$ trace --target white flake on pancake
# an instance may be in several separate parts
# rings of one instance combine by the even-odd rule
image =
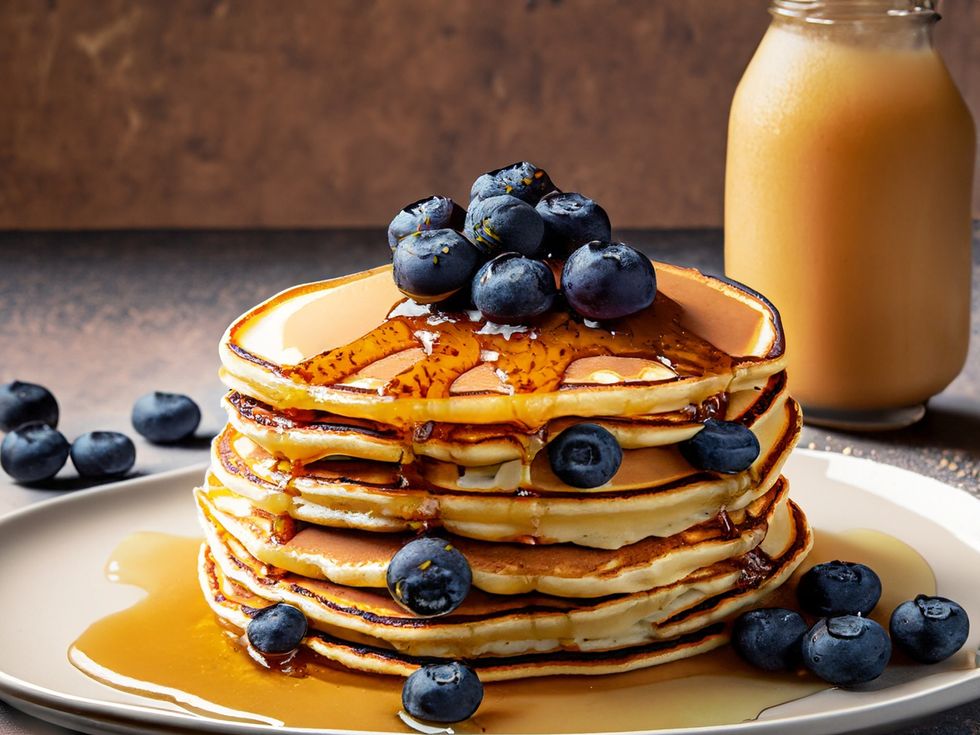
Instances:
[[[502,335],[505,339],[509,341],[512,335],[516,333],[524,333],[530,329],[524,325],[512,325],[498,324],[493,322],[487,321],[475,334],[494,335]]]
[[[411,299],[407,299],[394,307],[388,315],[388,318],[403,317],[417,317],[424,316],[431,313],[428,305],[420,304]]]
[[[507,373],[498,367],[494,372],[500,381],[502,389],[509,395],[514,395],[514,387],[508,383],[509,377]]]
[[[421,342],[423,350],[426,355],[431,355],[434,343],[439,339],[439,333],[422,330],[418,330],[413,333],[413,336]]]
[[[491,350],[481,350],[480,354],[480,358],[482,362],[494,362],[498,360],[500,356],[499,352]]]

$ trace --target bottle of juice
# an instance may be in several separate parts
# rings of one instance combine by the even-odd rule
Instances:
[[[971,196],[976,136],[972,118],[931,40],[937,15],[931,3],[890,0],[772,0],[772,23],[737,87],[730,114],[725,197],[725,264],[727,275],[764,293],[780,310],[786,332],[790,387],[811,422],[860,428],[898,427],[922,417],[925,401],[948,385],[963,367],[969,339],[971,264]]]

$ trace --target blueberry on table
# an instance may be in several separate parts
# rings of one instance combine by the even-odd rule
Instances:
[[[732,640],[733,647],[740,656],[755,667],[768,671],[793,670],[801,663],[801,642],[809,627],[798,612],[782,608],[765,608],[749,611],[739,616],[733,625]]]
[[[483,698],[483,687],[477,675],[469,666],[456,662],[423,666],[411,674],[404,683],[402,693],[402,703],[406,712],[413,717],[431,722],[446,723],[460,722],[469,718],[478,710]]]
[[[797,587],[798,602],[805,611],[818,616],[863,615],[869,614],[880,598],[882,591],[881,581],[877,574],[864,564],[836,560],[815,565],[802,576]]]
[[[70,445],[61,433],[47,424],[39,422],[33,422],[21,426],[7,434],[0,445],[0,467],[17,482],[30,483],[46,481],[54,477],[66,463],[70,450]]]
[[[408,205],[398,212],[389,225],[387,233],[389,245],[393,253],[400,240],[416,232],[427,230],[448,229],[462,232],[467,212],[450,198],[434,195]]]
[[[546,194],[557,189],[547,173],[530,162],[523,161],[480,175],[472,185],[470,195],[471,202],[502,195],[508,195],[519,199],[533,206]]]
[[[581,423],[565,429],[547,445],[548,457],[552,471],[565,484],[580,488],[593,488],[601,486],[609,482],[619,469],[624,454],[616,438],[607,430],[597,424]]]
[[[890,620],[890,631],[895,646],[917,661],[930,664],[945,660],[957,652],[966,641],[969,634],[969,620],[966,611],[957,603],[946,598],[918,595],[915,599],[903,602],[894,611]]]
[[[472,571],[464,555],[443,538],[426,536],[414,539],[398,550],[392,558],[386,572],[387,587],[394,600],[411,612],[420,617],[433,617],[451,613],[464,601],[472,586]]]
[[[746,470],[758,457],[761,450],[759,441],[753,432],[741,423],[712,419],[708,419],[694,436],[678,445],[679,451],[692,466],[700,470],[729,474],[737,473]]]
[[[544,222],[544,234],[542,250],[552,257],[564,258],[579,247],[592,241],[609,241],[611,237],[611,227],[609,218],[604,209],[592,200],[578,193],[554,191],[544,196],[535,207]]]
[[[535,256],[539,253],[544,233],[544,222],[533,206],[511,196],[497,196],[473,203],[467,215],[466,236],[479,248],[490,255],[506,252],[515,252],[528,256]]]
[[[653,265],[647,257],[627,244],[593,241],[575,250],[566,261],[562,273],[561,286],[570,305],[579,315],[592,320],[608,320],[627,316],[642,310],[653,303],[656,293],[656,279]]]
[[[39,422],[47,424],[53,428],[57,426],[59,415],[59,407],[52,393],[40,385],[15,380],[0,386],[0,431],[8,432],[28,423]]]
[[[395,250],[393,258],[393,275],[396,285],[403,293],[419,303],[431,303],[445,300],[469,284],[473,275],[483,260],[483,256],[477,248],[459,233],[448,229],[419,231],[401,240]]]
[[[801,650],[803,663],[806,668],[821,679],[838,686],[850,686],[870,681],[881,675],[890,659],[891,645],[887,632],[876,621],[859,616],[848,615],[821,619],[804,636]]]
[[[122,433],[107,431],[96,431],[81,435],[72,443],[70,454],[72,461],[80,476],[96,479],[118,477],[126,474],[135,464],[135,447],[131,439]]]
[[[551,309],[558,292],[553,273],[546,263],[513,253],[503,253],[482,266],[472,283],[472,301],[484,318],[498,324],[523,324]]]
[[[192,435],[200,423],[201,413],[196,403],[186,395],[163,392],[153,392],[138,399],[134,404],[131,417],[133,427],[141,436],[154,443],[174,443],[187,438]]]
[[[262,609],[249,621],[246,631],[247,638],[252,647],[263,654],[276,655],[286,654],[298,648],[308,630],[308,622],[304,613],[297,607],[283,603],[278,603]]]

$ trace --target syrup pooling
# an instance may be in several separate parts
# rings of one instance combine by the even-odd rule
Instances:
[[[680,378],[727,372],[734,364],[734,358],[684,327],[681,322],[683,308],[659,292],[653,305],[639,313],[601,325],[589,326],[568,311],[552,311],[531,327],[501,327],[463,313],[441,313],[403,301],[396,305],[385,322],[364,336],[344,346],[320,354],[297,365],[281,368],[281,374],[297,382],[320,386],[334,386],[380,360],[406,350],[422,348],[424,355],[378,388],[380,394],[395,397],[448,398],[453,383],[465,373],[485,363],[490,363],[509,393],[538,393],[558,390],[570,363],[581,358],[601,356],[634,357],[660,362],[674,370]]]

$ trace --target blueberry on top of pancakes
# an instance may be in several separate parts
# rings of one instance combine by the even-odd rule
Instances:
[[[554,191],[544,196],[535,207],[544,222],[544,237],[542,245],[543,251],[552,257],[564,258],[581,246],[594,240],[609,241],[611,237],[611,227],[609,217],[603,208],[594,201],[578,193]]]
[[[561,286],[570,305],[577,313],[586,318],[599,321],[621,318],[638,312],[652,304],[656,294],[656,277],[652,263],[645,255],[625,244],[596,240],[584,245],[573,252],[566,261],[562,271]]]
[[[521,161],[483,174],[476,179],[471,188],[470,196],[471,202],[502,195],[515,197],[533,206],[546,194],[557,189],[546,172],[528,161]]]
[[[394,252],[399,241],[413,233],[428,230],[449,229],[461,232],[465,224],[466,211],[450,198],[433,195],[407,205],[395,215],[388,227],[387,235],[390,248]]]
[[[484,265],[473,280],[472,291],[473,303],[486,320],[499,324],[522,324],[548,311],[552,306],[557,294],[557,289],[552,271],[544,262],[525,257],[515,253],[503,253]]]
[[[511,251],[533,257],[539,253],[544,233],[544,223],[540,215],[533,206],[511,196],[501,195],[474,202],[467,214],[466,235],[477,247],[490,255]]]
[[[416,232],[402,239],[396,247],[393,258],[393,274],[396,285],[404,294],[420,303],[429,303],[445,300],[467,285],[484,258],[478,249],[459,233],[449,229],[439,229]]]

